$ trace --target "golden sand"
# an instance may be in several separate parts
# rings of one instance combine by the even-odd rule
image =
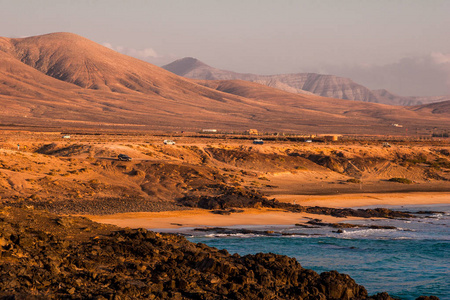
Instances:
[[[359,219],[354,217],[342,218],[338,218],[326,215],[322,215],[303,213],[295,213],[272,209],[246,209],[241,213],[233,213],[229,215],[222,215],[214,214],[207,210],[196,209],[192,210],[180,211],[125,213],[102,216],[87,216],[93,220],[102,223],[117,225],[121,227],[127,227],[136,228],[141,227],[149,229],[177,228],[211,226],[256,225],[293,225],[299,223],[304,223],[313,218],[317,218],[329,223],[340,222],[344,222]],[[339,207],[353,207],[360,206],[381,205],[385,206],[392,205],[403,205],[446,204],[450,203],[450,194],[446,193],[413,193],[403,194],[396,193],[394,194],[377,194],[363,195],[359,194],[330,196],[311,196],[285,195],[279,196],[280,200],[293,203],[310,206]]]

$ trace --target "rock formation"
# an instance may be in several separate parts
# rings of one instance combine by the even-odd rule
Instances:
[[[393,299],[385,293],[369,297],[365,288],[346,275],[333,271],[320,274],[302,267],[295,259],[280,255],[263,253],[243,256],[212,248],[200,243],[194,244],[179,236],[155,233],[142,229],[121,229],[115,226],[98,224],[81,217],[62,217],[45,212],[24,208],[0,207],[0,299],[312,299]]]

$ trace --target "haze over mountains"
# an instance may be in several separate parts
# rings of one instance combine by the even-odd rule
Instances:
[[[184,78],[151,64],[116,52],[75,34],[67,33],[55,33],[19,39],[0,38],[0,99],[2,106],[0,113],[0,125],[23,125],[65,127],[125,128],[152,130],[198,130],[205,128],[242,131],[253,127],[263,131],[317,133],[383,133],[402,134],[404,129],[392,128],[392,123],[398,123],[428,132],[433,128],[448,128],[450,124],[448,105],[442,104],[438,109],[426,106],[406,108],[370,103],[321,97],[316,95],[292,93],[247,81],[197,81]]]
[[[320,96],[385,104],[394,105],[417,105],[450,100],[450,96],[426,97],[405,97],[393,94],[386,90],[371,90],[349,79],[332,75],[327,75],[312,73],[280,74],[276,75],[260,75],[244,73],[238,73],[214,68],[192,57],[187,57],[173,62],[162,67],[163,68],[183,77],[195,79],[212,80],[230,80],[237,79],[255,82],[290,92],[304,94],[315,94]]]

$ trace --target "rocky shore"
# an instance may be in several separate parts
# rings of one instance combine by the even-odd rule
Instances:
[[[292,212],[303,212],[322,215],[330,215],[336,217],[355,217],[370,218],[374,217],[385,218],[410,218],[415,217],[408,213],[383,208],[369,209],[333,208],[316,206],[312,207],[289,203],[280,202],[275,199],[270,200],[260,193],[255,191],[241,190],[224,186],[222,194],[215,196],[186,196],[178,200],[179,204],[186,207],[209,209],[213,210],[219,214],[226,214],[240,211],[236,208],[268,208],[281,209]]]
[[[247,210],[271,210],[296,216],[291,224],[296,224],[301,213],[347,218],[413,218],[415,215],[384,209],[352,209],[328,208],[330,202],[307,206],[309,202],[296,201],[295,195],[337,195],[341,193],[373,193],[399,191],[448,191],[450,187],[448,144],[396,145],[386,150],[380,143],[313,144],[305,145],[272,143],[256,147],[250,142],[234,142],[227,139],[201,139],[179,136],[176,145],[162,145],[163,136],[117,136],[73,135],[70,140],[61,141],[60,134],[30,135],[12,133],[0,140],[0,299],[387,299],[391,299],[386,293],[369,297],[365,289],[346,275],[331,272],[320,274],[302,268],[296,260],[275,254],[235,255],[199,244],[193,244],[180,236],[158,234],[144,230],[133,230],[95,223],[85,218],[64,217],[60,214],[95,215],[99,216],[126,213],[174,211],[179,214],[171,222],[184,226],[194,223],[180,219],[180,211],[191,212],[191,208],[201,208],[213,219],[215,227],[228,225],[215,222],[228,214],[232,218]],[[316,220],[302,226],[326,226],[339,229],[352,224],[335,223],[336,219],[323,217],[324,221]],[[399,176],[412,180],[412,184],[388,181]],[[133,161],[117,161],[117,154],[128,154]],[[206,224],[195,223],[198,228]],[[270,235],[279,233],[265,232]]]
[[[241,256],[199,244],[191,243],[181,236],[156,233],[142,229],[122,229],[116,226],[99,224],[82,217],[64,217],[33,209],[0,206],[0,299],[393,299],[385,293],[369,296],[366,290],[347,275],[333,271],[320,274],[302,267],[295,259],[275,254],[261,254]],[[424,296],[422,299],[438,299]]]
[[[217,195],[208,196],[204,195],[188,195],[178,199],[177,202],[171,201],[155,200],[151,200],[140,197],[115,197],[101,198],[89,200],[79,199],[69,199],[50,201],[45,199],[19,198],[6,199],[2,202],[8,206],[19,207],[32,207],[36,209],[45,210],[58,214],[97,215],[107,215],[120,213],[149,211],[154,212],[184,210],[192,208],[198,208],[210,210],[216,214],[229,214],[242,212],[241,208],[264,208],[279,209],[295,213],[310,213],[320,215],[329,215],[334,217],[389,218],[411,218],[415,215],[399,211],[394,211],[386,208],[366,209],[334,208],[315,206],[305,206],[296,204],[281,202],[274,199],[269,199],[265,196],[257,191],[253,190],[236,188],[223,185],[216,185]]]

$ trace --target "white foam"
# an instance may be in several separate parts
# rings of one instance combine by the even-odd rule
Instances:
[[[265,236],[267,235],[262,235],[250,233],[251,234],[235,233],[213,233],[209,234],[203,236],[205,237],[222,238],[225,237],[233,237],[244,238],[259,237]]]

